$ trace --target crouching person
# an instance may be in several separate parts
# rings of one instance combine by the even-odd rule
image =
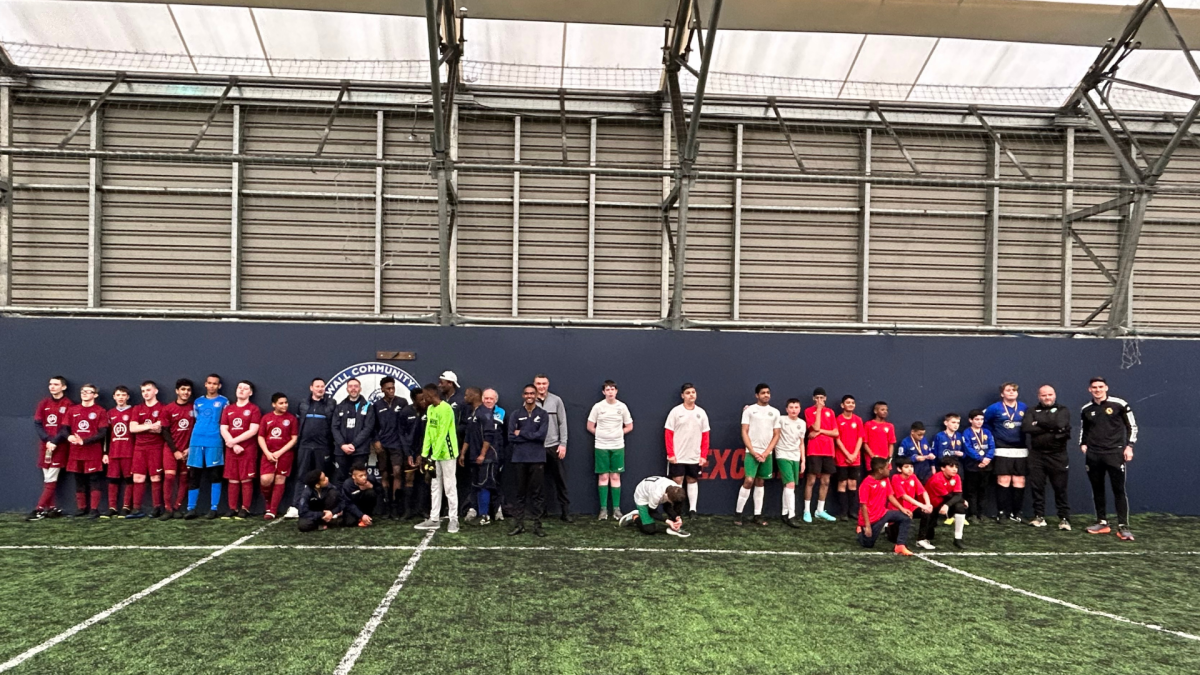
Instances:
[[[294,504],[299,513],[298,529],[302,532],[308,532],[325,529],[342,524],[343,515],[345,510],[344,498],[340,490],[332,484],[323,471],[319,469],[312,469],[305,476],[304,487],[299,493]]]
[[[345,480],[340,490],[345,500],[345,508],[343,512],[344,525],[355,526],[366,527],[372,524],[372,515],[381,499],[382,487],[378,478],[370,474],[364,464],[358,463],[351,468],[351,476]]]
[[[629,526],[636,522],[640,530],[645,534],[654,534],[661,532],[677,537],[686,538],[691,535],[682,529],[682,507],[685,497],[685,490],[668,477],[652,476],[640,482],[634,492],[634,501],[636,510],[623,515],[619,521],[620,526]]]
[[[902,505],[893,493],[888,478],[888,459],[881,457],[874,457],[871,461],[871,474],[859,485],[859,495],[860,507],[857,538],[860,545],[865,548],[873,548],[879,535],[890,526],[895,527],[894,552],[899,555],[908,556],[913,555],[906,545],[908,533],[912,523],[911,512]]]

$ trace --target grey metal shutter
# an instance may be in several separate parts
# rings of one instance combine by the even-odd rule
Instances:
[[[80,190],[69,191],[15,190],[12,204],[13,220],[12,282],[13,304],[20,306],[87,306],[88,210],[88,162],[84,160],[35,159],[16,157],[13,162],[14,184],[65,184],[81,186]],[[83,113],[87,106],[31,100],[15,100],[13,108],[13,135],[15,146],[55,147]],[[89,144],[89,131],[86,126],[66,147],[85,151]]]
[[[859,190],[858,186],[745,180],[742,187],[740,308],[739,319],[764,321],[854,321],[856,314]],[[861,163],[861,134],[853,130],[813,129],[792,126],[791,134],[807,169],[823,172],[858,171]],[[778,125],[745,125],[743,132],[743,168],[747,171],[795,171],[799,169]]]
[[[734,180],[701,179],[697,180],[691,192],[688,220],[683,311],[690,319],[728,319],[732,317],[733,222]],[[702,125],[696,138],[699,145],[697,169],[735,170],[736,127],[729,125]]]
[[[1200,295],[1200,259],[1196,256],[1200,248],[1200,198],[1194,195],[1157,194],[1150,201],[1136,259],[1133,283],[1133,311],[1135,327],[1185,329],[1200,328],[1200,308],[1195,301]],[[1162,183],[1200,185],[1200,149],[1186,140],[1177,150],[1161,180]],[[1160,141],[1141,144],[1152,157],[1158,157],[1166,144]]]
[[[457,181],[460,200],[457,217],[457,312],[469,316],[513,316],[512,299],[513,187],[514,179],[512,174],[459,173]],[[510,163],[514,158],[514,119],[510,117],[484,117],[460,113],[458,121],[458,160],[465,162]]]
[[[101,305],[107,307],[162,307],[224,309],[229,308],[231,195],[191,195],[167,192],[182,189],[231,190],[231,167],[227,164],[198,164],[175,162],[128,162],[105,160],[102,164],[104,190],[101,211]],[[104,149],[112,151],[148,151],[179,152],[188,150],[209,110],[197,107],[173,107],[132,104],[105,106],[100,116]],[[196,151],[229,152],[231,147],[231,115],[227,112],[215,119]],[[121,188],[148,188],[165,188],[164,194],[123,192]]]
[[[436,180],[426,171],[402,171],[388,168],[383,173],[384,200],[383,205],[382,297],[381,310],[388,313],[428,313],[436,311],[440,305],[439,290],[439,254]],[[384,156],[388,159],[404,159],[427,160],[431,159],[430,142],[433,121],[426,111],[414,117],[410,112],[384,114]]]
[[[983,322],[984,307],[985,190],[894,185],[875,185],[872,189],[870,320],[881,322],[958,324],[978,325]],[[901,132],[902,140],[924,175],[958,178],[984,178],[987,174],[985,137],[979,136],[947,136]],[[874,133],[872,174],[913,175],[898,147],[884,131]]]

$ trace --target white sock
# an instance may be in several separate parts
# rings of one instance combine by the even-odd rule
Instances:
[[[825,501],[820,499],[817,503],[817,511],[820,512],[824,512],[825,510]]]
[[[762,511],[763,501],[765,489],[764,486],[755,486],[753,489],[753,493],[754,515],[761,515]]]
[[[693,511],[697,511],[698,495],[698,483],[687,483],[686,488],[689,504],[689,509]]]
[[[747,501],[750,497],[751,493],[750,489],[743,486],[739,490],[735,512],[739,514],[743,512]]]
[[[960,540],[962,539],[965,522],[965,514],[954,514],[954,538]]]
[[[804,511],[805,515],[811,515],[811,500],[806,498],[804,506]]]
[[[787,517],[795,517],[795,488],[784,488],[783,493],[783,514]]]

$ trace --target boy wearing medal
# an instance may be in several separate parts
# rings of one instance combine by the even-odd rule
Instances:
[[[961,472],[961,465],[964,454],[964,441],[963,434],[959,431],[961,422],[960,417],[957,413],[949,413],[943,417],[944,430],[938,433],[931,444],[934,454],[937,458],[940,466],[940,460],[947,458],[952,459]]]
[[[995,453],[995,443],[991,432],[984,428],[984,411],[976,409],[968,414],[969,427],[964,435],[964,491],[968,506],[968,517],[974,518],[977,523],[982,520],[982,497],[986,483],[993,470],[992,463]]]
[[[928,441],[925,440],[925,426],[921,421],[915,421],[910,427],[910,434],[902,440],[897,451],[897,457],[907,459],[912,463],[917,479],[923,482],[933,475],[936,457]],[[900,470],[899,466],[895,466],[892,471],[898,474]]]
[[[1022,522],[1025,480],[1027,474],[1028,451],[1023,438],[1022,425],[1027,405],[1017,400],[1019,389],[1016,383],[1006,382],[1000,386],[1001,399],[985,409],[985,428],[991,431],[995,444],[996,502],[999,522],[1003,522],[1005,518],[1016,523]]]

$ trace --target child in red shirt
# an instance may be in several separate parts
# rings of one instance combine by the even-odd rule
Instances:
[[[890,525],[895,524],[895,540],[894,553],[911,557],[912,553],[905,545],[911,522],[911,511],[902,506],[893,493],[887,478],[888,470],[888,459],[881,457],[876,457],[871,460],[871,474],[859,486],[860,507],[858,520],[859,528],[857,536],[859,544],[865,548],[873,548],[878,537]]]
[[[922,515],[921,521],[918,546],[923,542],[929,545],[922,548],[934,548],[931,544],[938,519],[945,517],[954,524],[954,546],[959,549],[965,549],[962,539],[964,527],[966,523],[967,502],[963,497],[962,479],[958,475],[958,464],[955,457],[946,455],[939,460],[940,470],[926,482],[925,489],[932,504],[933,512]]]

